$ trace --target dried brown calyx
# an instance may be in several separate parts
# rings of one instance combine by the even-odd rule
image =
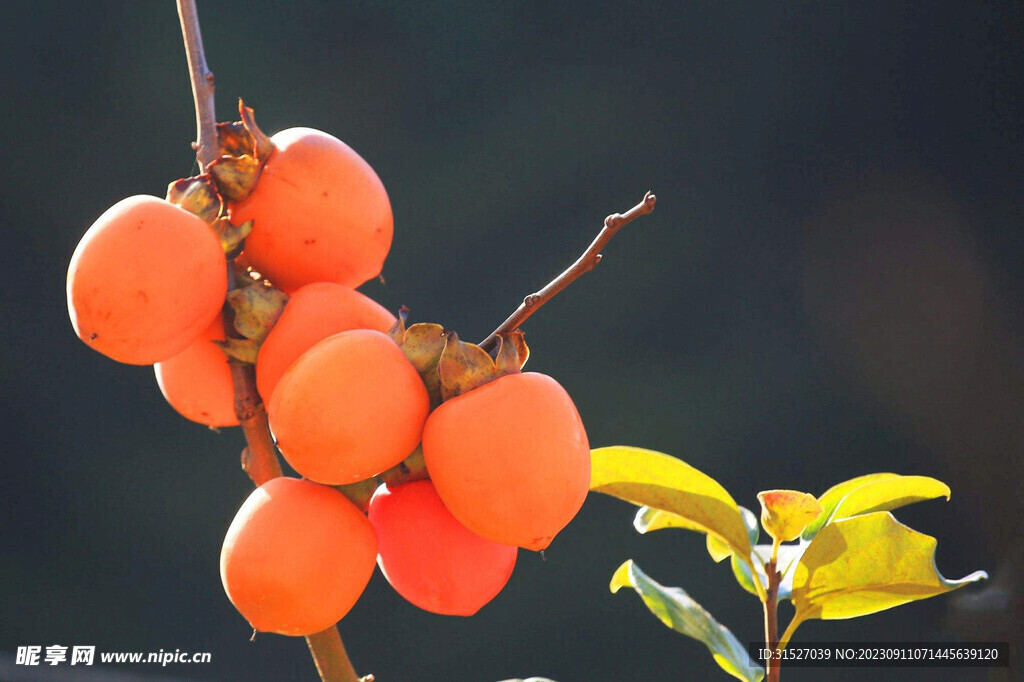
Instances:
[[[261,344],[270,332],[282,313],[288,300],[287,294],[271,285],[268,281],[260,278],[254,272],[239,272],[238,281],[239,286],[228,293],[227,302],[233,313],[233,328],[242,338],[230,338],[215,342],[228,357],[243,363],[255,364]]]
[[[217,124],[218,142],[220,156],[208,166],[207,171],[212,177],[221,195],[228,201],[240,201],[249,195],[256,186],[261,170],[274,151],[274,146],[270,138],[263,133],[255,123],[254,112],[239,99],[239,121],[222,123]]]
[[[229,259],[237,256],[253,226],[251,221],[238,226],[232,225],[227,216],[226,205],[228,201],[238,201],[248,196],[257,185],[262,168],[274,151],[273,142],[256,126],[253,110],[239,100],[240,121],[217,124],[219,157],[210,164],[204,173],[172,182],[168,187],[166,199],[199,217],[211,225]]]
[[[500,335],[494,358],[476,344],[461,341],[455,331],[445,330],[442,325],[434,323],[419,323],[406,327],[408,311],[404,306],[399,312],[397,321],[390,334],[420,374],[427,388],[433,410],[443,402],[507,374],[518,373],[529,357],[529,351],[523,332],[515,331]]]

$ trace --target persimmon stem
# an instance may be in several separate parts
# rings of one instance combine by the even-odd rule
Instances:
[[[582,275],[591,270],[599,263],[602,257],[601,252],[622,227],[639,217],[651,213],[657,199],[651,192],[647,192],[641,202],[623,214],[613,214],[607,217],[602,228],[592,243],[575,262],[540,290],[525,297],[517,309],[483,341],[478,345],[489,353],[496,347],[499,335],[516,330],[541,307]]]
[[[234,408],[247,443],[242,455],[242,467],[256,486],[283,474],[269,427],[266,411],[256,387],[254,367],[243,363],[230,362],[234,391]],[[197,140],[192,144],[202,171],[217,157],[217,138],[213,75],[206,62],[195,0],[176,0],[189,69],[197,122]],[[321,632],[305,637],[322,682],[360,682],[343,644],[336,625]],[[227,262],[229,289],[234,289],[238,285],[233,260]],[[226,335],[235,334],[229,306],[225,306],[224,322]]]
[[[781,662],[775,654],[775,650],[779,647],[778,626],[778,593],[781,580],[781,576],[777,569],[776,562],[773,558],[765,564],[765,571],[768,581],[766,598],[763,603],[764,611],[765,645],[769,652],[767,664],[767,675],[766,682],[780,682],[780,668]]]

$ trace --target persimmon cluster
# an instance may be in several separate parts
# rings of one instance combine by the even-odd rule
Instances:
[[[407,324],[405,308],[396,316],[354,288],[379,275],[392,242],[393,216],[385,187],[368,163],[341,141],[320,131],[296,127],[268,137],[257,128],[251,110],[240,105],[241,121],[218,125],[220,156],[201,175],[172,182],[165,199],[140,195],[117,202],[90,227],[72,257],[67,280],[68,307],[75,331],[87,345],[119,362],[154,366],[158,386],[171,406],[190,420],[214,427],[238,425],[231,364],[251,364],[278,449],[300,478],[280,477],[263,484],[243,503],[228,530],[221,553],[221,577],[229,599],[257,631],[309,636],[338,622],[358,600],[376,565],[399,594],[419,607],[438,614],[471,616],[498,594],[511,576],[519,548],[542,551],[581,508],[591,480],[587,434],[569,394],[550,376],[520,371],[530,354],[520,331],[502,334],[491,353],[434,323]],[[365,505],[350,491],[376,489]]]

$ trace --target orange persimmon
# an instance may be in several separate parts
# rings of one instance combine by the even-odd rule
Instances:
[[[302,636],[322,631],[342,618],[357,601],[372,575],[377,549],[375,532],[367,519],[345,496],[335,489],[300,479],[279,477],[265,483],[254,491],[242,505],[228,529],[221,552],[220,569],[223,586],[231,602],[256,631]]]
[[[369,520],[376,530],[378,539],[378,563],[385,577],[395,590],[411,603],[425,610],[442,615],[471,616],[498,594],[510,578],[516,561],[517,547],[496,543],[475,534],[460,524],[444,505],[430,481],[420,480],[389,489],[382,485],[374,494],[369,507]]]
[[[245,241],[245,256],[248,262],[278,287],[289,293],[308,283],[327,281],[355,287],[379,275],[392,241],[393,221],[391,206],[382,182],[367,162],[343,142],[323,132],[307,128],[291,128],[278,133],[271,138],[276,148],[262,170],[257,186],[248,197],[229,208],[232,221],[236,226],[253,219],[253,231]]]
[[[154,365],[154,370],[159,389],[169,404],[180,414],[189,420],[213,427],[235,426],[239,423],[234,411],[234,390],[231,372],[227,357],[213,342],[225,340],[222,317],[217,316],[204,333],[182,352],[167,360]]]
[[[260,348],[256,367],[257,387],[265,402],[269,402],[280,377],[296,359],[319,341],[339,332],[355,329],[372,329],[386,333],[396,321],[395,316],[371,299],[348,287],[326,282],[304,285],[291,296],[286,307]]]
[[[78,336],[92,348],[122,363],[145,365],[168,360],[192,344],[219,313],[228,288],[224,252],[210,226],[196,216],[168,202],[152,196],[138,195],[121,200],[102,214],[83,236],[71,259],[67,279],[67,299],[71,322]]]
[[[558,532],[577,514],[588,492],[590,479],[590,456],[587,436],[577,411],[567,392],[553,378],[537,373],[519,373],[503,376],[443,403],[430,416],[424,428],[422,444],[427,468],[443,503],[461,523],[474,532],[493,541],[534,550],[544,550]]]
[[[317,343],[292,364],[279,381],[268,406],[269,423],[284,457],[293,468],[306,478],[330,485],[344,484],[362,480],[388,469],[409,455],[417,447],[429,409],[429,396],[420,375],[395,342],[388,335],[372,330],[352,330],[333,335]]]

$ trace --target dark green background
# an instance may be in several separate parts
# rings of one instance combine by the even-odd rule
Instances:
[[[1022,227],[1022,6],[1018,3],[422,2],[222,2],[199,3],[208,56],[217,78],[220,119],[232,118],[237,95],[246,97],[267,132],[300,125],[322,129],[348,142],[374,166],[390,193],[397,224],[384,285],[369,283],[362,290],[391,308],[408,304],[414,321],[440,321],[466,338],[482,338],[530,293],[574,259],[610,212],[626,210],[650,188],[660,197],[655,214],[630,226],[608,247],[603,264],[527,323],[532,369],[554,375],[574,396],[594,446],[627,443],[671,452],[718,479],[746,506],[762,488],[787,487],[819,493],[838,480],[879,470],[933,475],[951,484],[953,499],[901,510],[899,518],[939,539],[938,566],[950,578],[984,567],[1004,589],[982,595],[994,609],[968,612],[946,597],[853,621],[806,623],[797,640],[955,640],[965,636],[1004,640],[1021,627],[1020,534],[1024,398]],[[174,4],[163,2],[6,2],[3,7],[4,476],[0,499],[0,652],[28,644],[93,644],[106,651],[192,650],[213,652],[209,666],[120,666],[121,673],[207,680],[301,680],[315,676],[302,640],[251,634],[223,594],[218,573],[220,540],[251,484],[238,467],[239,433],[214,434],[179,417],[162,400],[149,369],[114,364],[77,341],[67,320],[64,287],[67,262],[80,235],[105,208],[129,194],[162,194],[168,182],[191,172],[194,119]],[[541,674],[560,681],[724,679],[703,647],[660,626],[633,594],[608,594],[612,570],[629,557],[663,584],[682,586],[746,642],[761,636],[760,605],[707,558],[700,535],[671,531],[642,538],[632,530],[630,505],[595,496],[550,548],[546,561],[524,550],[508,587],[473,620],[436,617],[406,604],[378,574],[340,628],[358,668],[382,680],[480,680]],[[984,671],[873,670],[878,679],[985,679]],[[863,679],[865,670],[829,670],[828,679]],[[786,673],[790,680],[822,680],[822,670]]]

